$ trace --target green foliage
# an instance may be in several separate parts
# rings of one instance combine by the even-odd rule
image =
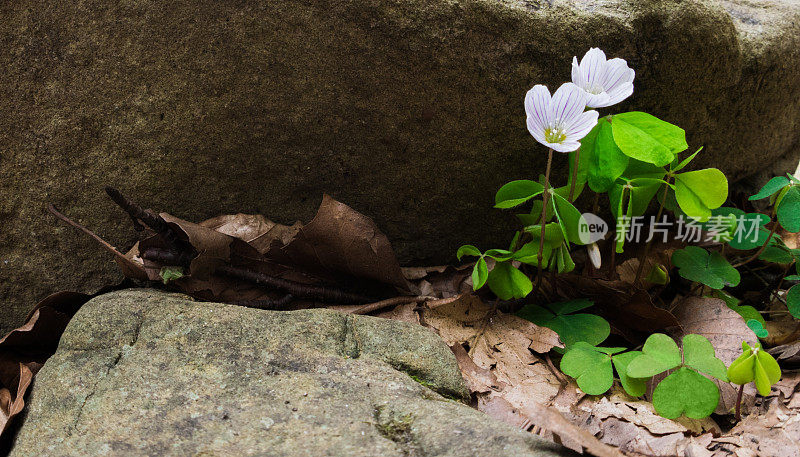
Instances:
[[[788,291],[786,297],[787,308],[792,316],[797,319],[800,319],[800,283],[791,287]]]
[[[768,337],[769,333],[764,326],[764,324],[758,320],[754,319],[747,319],[746,322],[747,326],[753,331],[758,338],[762,339]]]
[[[613,136],[615,143],[624,154],[638,160],[660,166],[666,165],[673,161],[676,154],[688,148],[685,137],[685,130],[661,120],[649,114],[641,112],[629,112],[615,115],[611,120]]]
[[[159,274],[162,280],[165,285],[172,281],[177,280],[181,278],[185,275],[183,267],[177,266],[165,266],[160,269]]]
[[[699,221],[707,221],[711,215],[711,210],[719,207],[727,200],[728,190],[728,183],[724,174],[716,168],[692,171],[675,175],[675,195],[680,208],[689,216]]]
[[[743,341],[742,344],[743,354],[733,361],[728,369],[728,378],[733,384],[743,385],[753,381],[760,395],[765,396],[769,394],[772,385],[779,381],[781,374],[781,370],[776,360],[768,353],[761,348],[760,344],[753,348]]]
[[[749,197],[749,200],[753,201],[769,197],[781,190],[786,186],[790,184],[790,181],[787,177],[775,177],[768,181],[757,194]]]
[[[672,255],[672,264],[678,267],[678,274],[691,281],[702,283],[713,289],[721,289],[726,286],[737,286],[741,278],[738,271],[718,252],[709,252],[702,248],[695,246],[686,246],[686,248],[675,251]]]
[[[628,156],[623,153],[614,141],[611,123],[608,118],[602,118],[590,133],[581,140],[581,162],[585,160],[588,184],[591,190],[600,193],[608,191],[614,183],[625,171],[630,160]]]
[[[724,363],[716,358],[713,346],[704,336],[692,334],[684,336],[682,343],[683,357],[676,343],[669,336],[657,333],[649,336],[642,349],[642,354],[632,358],[627,366],[627,375],[634,378],[648,378],[669,370],[678,369],[660,382],[653,393],[653,405],[659,414],[668,418],[676,418],[683,414],[691,418],[701,418],[710,415],[718,405],[719,391],[715,384],[699,373],[703,373],[727,381],[727,373]]]
[[[626,371],[628,375],[635,378],[648,378],[676,367],[681,364],[681,357],[679,348],[673,339],[663,334],[657,333],[650,336],[646,341],[642,349],[642,355],[630,361]]]
[[[525,305],[516,315],[537,325],[549,328],[556,332],[568,349],[573,345],[579,342],[585,342],[592,346],[602,343],[610,334],[610,325],[605,319],[596,315],[576,312],[592,306],[594,302],[584,299],[580,299],[548,304],[547,308],[532,304]]]
[[[567,375],[574,378],[581,390],[590,395],[600,395],[609,390],[613,384],[612,359],[610,355],[601,351],[592,345],[579,340],[564,355],[561,361],[560,368]],[[623,350],[625,348],[613,348]]]
[[[786,190],[781,199],[776,202],[777,207],[776,212],[778,221],[785,230],[792,233],[800,232],[800,187],[792,186]]]
[[[495,208],[508,209],[520,205],[541,194],[545,188],[536,181],[528,180],[518,180],[510,182],[499,189],[495,197]]]
[[[641,355],[642,355],[642,351],[631,351],[613,356],[612,361],[620,379],[620,381],[626,393],[634,397],[639,397],[645,395],[647,388],[647,378],[635,378],[628,375],[627,369],[631,361]]]
[[[715,251],[710,253],[706,250],[702,248],[694,246],[687,246],[686,248],[673,252],[672,261],[675,266],[679,268],[679,274],[686,279],[704,284],[713,289],[721,289],[726,286],[736,286],[740,281],[740,274],[721,254]]]
[[[489,273],[486,281],[490,289],[496,296],[502,300],[507,300],[526,297],[533,290],[533,285],[530,279],[523,273],[509,262],[505,261],[498,261]]]
[[[669,419],[674,419],[684,415],[689,418],[700,419],[709,416],[717,407],[719,400],[719,390],[715,383],[702,375],[686,367],[682,367],[662,380],[654,390],[653,395],[653,406],[660,415]]]

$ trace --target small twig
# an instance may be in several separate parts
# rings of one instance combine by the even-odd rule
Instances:
[[[133,221],[136,229],[141,231],[142,227],[138,222],[139,220],[161,236],[171,249],[182,255],[182,262],[177,265],[187,266],[192,258],[196,256],[195,248],[187,241],[181,238],[164,218],[150,210],[144,209],[124,196],[116,189],[106,185],[105,190],[109,197],[127,213]]]
[[[356,314],[360,315],[367,314],[385,308],[393,306],[414,303],[421,303],[425,301],[435,299],[435,297],[421,296],[400,296],[363,305],[351,311],[350,314]]]
[[[88,235],[98,242],[102,247],[116,256],[126,260],[128,260],[125,256],[113,246],[84,226],[72,220],[60,212],[54,205],[50,204],[47,209],[59,219]]]
[[[558,380],[561,385],[565,385],[569,383],[562,375],[560,371],[554,365],[548,352],[544,354],[546,362],[550,370]]]
[[[349,304],[360,304],[371,303],[375,299],[363,295],[346,292],[342,290],[328,287],[310,285],[299,283],[257,272],[235,267],[224,265],[216,269],[216,273],[232,277],[256,284],[284,291],[300,298],[313,299],[329,302]]]

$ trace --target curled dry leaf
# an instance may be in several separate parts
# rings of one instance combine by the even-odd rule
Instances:
[[[380,231],[372,220],[326,194],[317,213],[312,221],[301,228],[290,242],[281,248],[274,247],[265,253],[266,257],[285,265],[298,265],[313,271],[319,270],[332,274],[343,274],[358,278],[365,278],[392,285],[402,292],[417,294],[416,288],[409,283],[404,276],[388,238]]]
[[[0,338],[0,435],[7,429],[12,418],[21,412],[24,406],[24,396],[31,383],[34,376],[45,362],[56,350],[62,333],[71,318],[91,296],[73,292],[59,292],[48,297],[38,303],[28,316],[25,324]]]
[[[684,334],[698,334],[707,338],[713,346],[717,357],[728,366],[741,354],[742,340],[753,346],[759,341],[740,315],[728,307],[722,299],[703,297],[688,297],[678,303],[673,312],[680,323]],[[720,389],[720,398],[719,405],[715,412],[719,414],[729,414],[734,410],[739,387],[730,383],[711,378],[717,383]],[[745,386],[742,403],[743,407],[752,405],[755,400],[756,389],[750,384]]]

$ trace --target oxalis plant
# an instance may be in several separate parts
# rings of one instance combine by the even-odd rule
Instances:
[[[637,231],[636,223],[657,201],[655,224],[667,225],[670,212],[687,241],[700,241],[701,234],[713,235],[713,249],[690,245],[673,253],[671,261],[680,276],[695,283],[691,291],[722,299],[729,307],[741,315],[759,339],[768,337],[763,316],[754,307],[744,305],[724,288],[737,286],[741,279],[738,269],[757,259],[782,265],[786,282],[800,280],[800,250],[788,247],[778,234],[778,227],[792,233],[800,231],[800,181],[792,176],[772,178],[751,200],[769,199],[771,214],[749,213],[724,205],[728,197],[728,180],[716,167],[687,171],[687,167],[703,148],[682,157],[689,148],[683,129],[644,112],[601,113],[597,110],[610,107],[632,95],[635,73],[622,58],[607,59],[603,51],[594,47],[580,60],[573,58],[572,81],[561,85],[552,95],[547,87],[538,84],[528,91],[524,100],[528,130],[537,142],[547,147],[547,166],[539,179],[515,180],[501,187],[495,195],[495,208],[515,211],[522,227],[513,235],[509,248],[482,251],[471,244],[458,249],[457,258],[476,257],[471,277],[474,291],[486,287],[500,300],[524,302],[516,315],[557,332],[565,346],[559,367],[588,395],[607,393],[616,380],[633,397],[645,396],[651,386],[654,409],[665,418],[704,418],[716,410],[721,395],[716,381],[742,385],[754,382],[760,395],[766,395],[782,375],[775,359],[760,347],[743,342],[743,354],[728,367],[716,356],[714,347],[703,335],[685,334],[678,342],[664,333],[650,335],[639,350],[600,346],[610,336],[611,327],[603,317],[584,312],[594,304],[585,298],[549,304],[540,289],[545,270],[554,276],[574,271],[573,248],[584,245],[590,262],[599,269],[603,262],[596,242],[603,238],[592,229],[601,198],[605,198],[615,221],[611,263]],[[671,270],[662,264],[644,268],[654,236],[650,235],[632,285],[667,284]],[[563,153],[570,173],[566,184],[560,187],[551,182],[553,160]],[[794,285],[782,299],[791,315],[800,320],[800,285]],[[573,203],[587,189],[594,194],[593,213],[582,213]],[[531,295],[542,295],[544,301],[522,300]],[[738,419],[742,389],[735,408]],[[666,242],[667,229],[661,231]],[[733,264],[728,258],[740,258]]]

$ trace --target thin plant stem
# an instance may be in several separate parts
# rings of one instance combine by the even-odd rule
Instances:
[[[574,199],[574,194],[576,186],[577,174],[579,163],[580,151],[579,147],[575,152],[575,157],[573,169],[571,177],[571,181],[568,202],[572,203]]]
[[[538,269],[537,278],[537,290],[540,288],[543,271],[542,263],[545,237],[546,215],[546,210],[549,199],[549,180],[553,155],[553,149],[548,149],[548,157],[544,181],[543,202],[540,221],[541,225],[540,241],[537,256]]]
[[[737,422],[741,420],[741,406],[743,394],[744,386],[746,385],[742,384],[739,389],[738,391],[736,403],[735,418]]]
[[[732,266],[735,268],[737,268],[747,264],[757,259],[764,251],[769,244],[776,231],[778,225],[777,221],[773,221],[773,225],[770,231],[767,239],[757,252],[747,259]],[[773,208],[771,219],[775,217],[776,210]]]
[[[648,241],[645,247],[644,254],[640,259],[639,264],[633,283],[633,286],[637,284],[643,272],[644,265],[647,259],[653,242],[655,238],[654,237]],[[659,222],[663,213],[664,206],[664,202],[667,197],[669,186],[669,178],[665,185],[665,189],[662,198],[660,202],[659,209],[656,216],[655,223]]]

